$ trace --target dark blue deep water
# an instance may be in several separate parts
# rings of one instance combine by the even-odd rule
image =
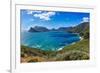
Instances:
[[[58,32],[55,31],[53,32],[21,32],[21,45],[23,45],[31,47],[40,49],[45,50],[58,50],[62,48],[66,45],[66,46],[76,42],[80,40],[80,36],[79,35],[74,33],[60,32],[56,31]]]

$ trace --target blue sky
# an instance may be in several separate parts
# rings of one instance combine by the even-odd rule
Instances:
[[[21,17],[20,15],[21,21],[21,29],[23,30],[27,30],[31,27],[38,26],[43,26],[48,28],[49,29],[56,28],[56,29],[60,27],[68,27],[75,26],[83,22],[85,22],[89,21],[90,15],[89,13],[84,13],[80,12],[82,13],[78,12],[63,12],[55,11],[57,12],[53,11],[42,11],[28,10],[23,9],[20,11]]]

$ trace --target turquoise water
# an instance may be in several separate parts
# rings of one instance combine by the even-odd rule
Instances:
[[[80,36],[79,35],[74,33],[61,32],[57,32],[53,31],[55,32],[21,32],[21,45],[30,46],[28,47],[38,48],[44,50],[58,50],[62,48],[66,45],[69,45],[80,40]]]

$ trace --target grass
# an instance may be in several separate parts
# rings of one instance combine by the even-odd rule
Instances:
[[[70,46],[65,46],[61,51],[65,52],[63,51],[69,51],[76,50],[83,51],[88,53],[89,51],[89,40],[88,39],[84,39],[80,41],[75,43],[76,44],[68,45]]]
[[[74,44],[67,46],[65,46],[62,50],[57,53],[60,54],[58,57],[59,60],[61,56],[62,60],[85,60],[89,59],[89,40],[88,39],[84,39]]]

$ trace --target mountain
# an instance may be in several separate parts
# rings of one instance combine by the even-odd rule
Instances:
[[[57,29],[53,28],[51,29],[49,30],[51,31],[57,31]]]
[[[31,32],[38,32],[38,31],[31,27],[28,31]]]
[[[38,26],[34,26],[36,27],[32,27],[27,31],[32,32],[42,32],[49,31],[46,27]]]
[[[61,27],[55,30],[58,31],[62,31],[74,33],[78,33],[83,32],[89,29],[89,22],[84,22],[77,25],[78,26],[70,27]]]
[[[73,29],[73,27],[61,27],[56,30],[58,31],[64,31],[68,32],[68,31]]]
[[[80,23],[80,24],[74,27],[70,30],[68,31],[73,32],[74,32],[78,33],[86,31],[88,28],[89,30],[89,22],[83,22],[85,23]]]
[[[89,30],[89,22],[82,22],[84,23],[80,23],[79,25],[72,27],[60,27],[57,29],[53,28],[51,29],[49,29],[45,27],[39,26],[32,27],[27,31],[32,32],[40,32],[53,31],[63,31],[73,33],[81,33],[87,31],[85,30]]]
[[[89,22],[83,22],[85,23],[80,23],[80,24],[74,27],[70,30],[66,31],[68,32],[75,33],[79,33],[81,37],[86,38],[84,39],[89,39]]]

